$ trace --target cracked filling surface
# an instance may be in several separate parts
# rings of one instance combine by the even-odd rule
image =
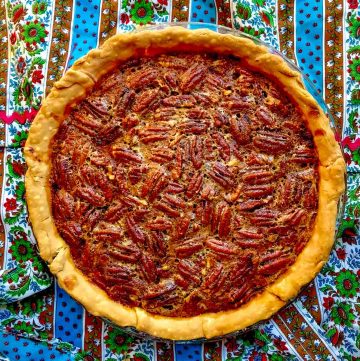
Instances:
[[[51,177],[52,211],[58,231],[69,247],[76,266],[94,283],[105,291],[110,298],[126,306],[140,307],[154,314],[175,317],[186,317],[238,308],[263,291],[292,265],[311,237],[318,206],[318,158],[311,134],[301,114],[276,83],[251,70],[240,60],[230,56],[189,54],[182,53],[130,60],[102,79],[89,96],[74,109],[60,127],[52,142],[52,173]]]

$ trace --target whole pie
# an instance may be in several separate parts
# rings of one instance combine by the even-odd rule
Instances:
[[[326,261],[333,243],[338,199],[344,187],[344,161],[325,114],[304,87],[299,74],[290,68],[282,58],[250,40],[203,30],[194,31],[175,27],[162,30],[141,32],[116,36],[78,61],[53,88],[31,127],[25,151],[28,168],[26,179],[27,200],[31,220],[41,253],[62,287],[92,313],[109,319],[121,326],[131,326],[156,336],[173,339],[211,338],[244,328],[270,316],[298,293],[301,287],[313,278]]]

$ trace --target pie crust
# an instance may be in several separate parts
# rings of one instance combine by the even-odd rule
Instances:
[[[171,27],[155,31],[146,30],[139,32],[117,35],[106,41],[101,48],[90,51],[87,55],[77,61],[56,84],[44,102],[30,129],[29,135],[25,148],[25,156],[28,167],[26,175],[26,196],[31,223],[38,242],[41,257],[48,263],[51,271],[57,278],[60,285],[92,314],[106,318],[121,326],[131,326],[157,337],[176,340],[185,340],[216,337],[247,327],[257,322],[268,318],[299,293],[301,288],[312,280],[326,262],[334,242],[335,224],[339,197],[344,190],[345,165],[340,148],[335,139],[327,118],[317,103],[305,88],[298,72],[291,69],[285,61],[277,55],[269,53],[268,49],[255,43],[251,40],[230,35],[219,34],[205,29],[189,30],[179,27]],[[297,105],[307,122],[308,128],[313,136],[319,159],[319,204],[312,237],[289,269],[264,291],[237,309],[183,318],[154,315],[138,307],[127,307],[110,299],[104,291],[92,283],[75,265],[71,257],[69,247],[58,233],[52,214],[50,182],[51,162],[51,140],[71,110],[89,94],[98,80],[122,62],[132,57],[160,54],[166,52],[180,52],[186,50],[209,51],[221,54],[230,54],[240,58],[251,68],[271,79],[275,79],[293,103]]]

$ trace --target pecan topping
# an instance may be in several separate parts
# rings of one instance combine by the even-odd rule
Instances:
[[[53,216],[59,233],[68,245],[75,264],[91,281],[106,292],[110,298],[128,307],[140,307],[154,314],[172,317],[189,317],[208,312],[219,312],[236,308],[262,292],[292,265],[311,237],[318,206],[318,155],[310,133],[299,110],[278,86],[269,79],[248,69],[241,60],[223,55],[182,53],[157,55],[126,61],[100,80],[90,95],[71,111],[52,141],[52,161],[50,185]]]

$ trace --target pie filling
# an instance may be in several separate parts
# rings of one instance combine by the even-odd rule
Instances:
[[[311,237],[317,211],[318,189],[318,158],[312,137],[301,114],[276,83],[249,69],[238,59],[229,56],[189,54],[168,54],[149,58],[130,60],[102,79],[92,93],[73,110],[61,126],[52,143],[52,173],[51,177],[52,211],[58,231],[69,246],[76,266],[95,284],[104,290],[111,299],[128,306],[137,306],[157,315],[184,317],[238,308],[263,290],[289,268]]]

